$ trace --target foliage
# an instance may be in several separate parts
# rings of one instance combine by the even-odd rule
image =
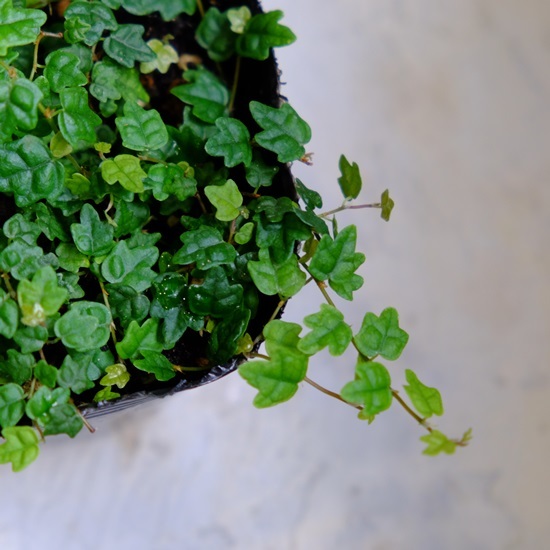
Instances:
[[[222,3],[180,0],[156,4],[142,0],[73,0],[64,8],[58,3],[0,0],[0,387],[0,461],[20,471],[37,458],[40,438],[58,433],[74,437],[86,423],[80,412],[95,403],[118,399],[140,388],[170,387],[192,373],[202,374],[236,356],[252,360],[239,366],[241,375],[259,392],[253,402],[262,409],[289,400],[304,380],[358,409],[360,418],[370,421],[397,401],[428,430],[426,454],[449,453],[469,440],[469,432],[458,442],[427,425],[425,418],[443,413],[442,396],[407,369],[405,390],[418,414],[405,404],[392,385],[389,370],[375,359],[397,360],[409,339],[392,307],[378,315],[368,312],[356,334],[330,297],[329,290],[349,301],[364,282],[358,272],[366,257],[356,250],[357,230],[353,225],[339,229],[333,215],[348,208],[361,192],[362,182],[358,165],[341,155],[339,184],[345,201],[339,208],[320,214],[323,201],[318,193],[296,180],[296,198],[281,190],[280,175],[285,163],[310,160],[304,146],[311,140],[311,128],[286,100],[276,107],[254,100],[237,108],[242,57],[257,65],[269,58],[272,48],[291,44],[296,36],[281,22],[283,12],[254,13],[245,5],[223,10]],[[333,356],[347,353],[354,348],[355,376],[336,395],[306,377],[310,358],[326,348]],[[303,320],[309,332],[301,336],[302,326],[275,318],[284,304],[308,285],[317,285],[327,302]],[[177,17],[195,27],[195,41],[202,54],[189,64],[173,36],[145,28],[146,16],[156,12],[168,24]],[[377,207],[388,220],[394,204],[385,190],[379,203],[352,207]],[[200,341],[202,350],[176,364],[175,358],[188,343]],[[260,321],[258,302],[266,301],[274,311],[268,322]],[[163,92],[168,75],[177,84]],[[263,339],[267,354],[257,353]],[[257,336],[259,322],[266,325]]]

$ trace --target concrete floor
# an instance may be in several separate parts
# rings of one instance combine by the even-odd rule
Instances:
[[[282,8],[300,40],[279,55],[287,97],[313,128],[314,167],[295,170],[307,184],[323,191],[327,208],[339,204],[337,159],[342,152],[362,166],[365,183],[362,199],[372,202],[389,186],[397,204],[392,222],[385,224],[375,212],[357,211],[346,218],[357,225],[367,260],[361,271],[367,282],[355,304],[340,303],[356,327],[365,311],[395,305],[412,339],[393,371],[396,383],[403,382],[402,369],[409,367],[441,390],[447,410],[439,427],[455,436],[470,426],[475,430],[472,445],[451,457],[422,457],[419,430],[396,406],[370,426],[355,420],[353,411],[305,386],[287,405],[259,412],[250,406],[254,392],[236,374],[205,388],[95,421],[96,435],[82,434],[76,442],[60,437],[46,445],[37,464],[18,475],[0,469],[0,548],[4,550],[97,549],[106,550],[310,550],[486,550],[547,548],[550,537],[548,454],[550,450],[550,258],[548,253],[550,189],[550,3],[546,0],[265,0],[266,9]],[[350,357],[338,361],[327,356],[311,368],[311,376],[338,390],[347,378]],[[293,320],[316,310],[314,293],[292,303],[286,319]]]

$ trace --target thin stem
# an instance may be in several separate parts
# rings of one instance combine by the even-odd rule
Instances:
[[[391,389],[392,395],[397,401],[405,410],[412,417],[430,433],[434,430],[430,426],[426,424],[425,419],[421,417],[413,411],[401,397],[397,390]]]
[[[205,14],[204,5],[203,7],[202,0],[197,0],[197,6],[201,15],[202,18],[204,18]]]
[[[86,427],[90,433],[95,433],[95,429],[87,420],[80,410],[73,404],[74,407]]]
[[[359,209],[372,208],[381,208],[383,204],[379,203],[366,204],[358,205],[349,205],[345,203],[341,206],[335,209],[319,214],[319,217],[327,217],[340,212],[347,210]]]
[[[9,294],[11,298],[16,299],[17,295],[14,289],[11,284],[8,273],[4,272],[2,272],[1,277],[3,279]]]
[[[282,299],[284,300],[280,300],[275,310],[268,321],[267,321],[266,325],[277,317],[281,309],[286,303],[288,299]],[[263,337],[263,332],[256,337],[256,338],[253,342],[253,346],[257,345],[262,339]]]
[[[323,393],[344,403],[358,410],[363,410],[362,406],[350,403],[344,399],[338,394],[324,387],[305,376],[304,381],[317,389]]]
[[[111,311],[110,304],[108,298],[108,294],[102,281],[98,279],[102,294],[105,305],[110,313]],[[110,326],[111,337],[116,347],[117,342],[116,331],[116,327],[113,320],[111,321]],[[120,359],[119,357],[119,362],[121,362]]]
[[[247,358],[258,358],[263,359],[269,361],[270,359],[270,357],[264,354],[252,352],[247,354],[246,353]]]
[[[237,56],[234,75],[231,97],[228,109],[229,109],[229,113],[232,113],[237,92],[240,73],[241,65],[241,56]]]

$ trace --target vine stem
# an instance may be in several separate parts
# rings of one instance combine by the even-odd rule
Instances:
[[[328,389],[313,381],[313,380],[306,376],[304,379],[304,381],[323,393],[340,401],[362,412],[363,407],[349,402],[344,399],[338,394]]]
[[[319,217],[327,217],[334,214],[347,210],[359,209],[372,208],[381,208],[383,204],[379,203],[366,204],[358,205],[349,205],[345,203],[343,205],[335,209],[319,214]]]
[[[95,433],[96,429],[90,424],[80,410],[73,404],[74,407],[86,427],[90,433]]]
[[[104,302],[107,308],[111,313],[110,302],[109,304],[108,294],[102,281],[98,277],[98,280],[101,290]],[[115,345],[117,345],[116,328],[114,321],[111,321],[110,326],[111,337]],[[120,357],[118,362],[121,362]]]
[[[275,310],[266,324],[266,325],[277,317],[281,309],[286,303],[288,299],[282,299],[284,300],[280,300]],[[263,336],[263,332],[256,337],[256,338],[253,342],[253,346],[257,345],[261,340]]]
[[[2,272],[1,277],[3,279],[9,294],[11,298],[16,299],[17,295],[14,289],[11,284],[8,273],[4,272]]]
[[[233,110],[237,92],[240,73],[241,65],[241,56],[237,56],[234,76],[230,102],[228,108],[230,114]]]
[[[205,14],[204,5],[203,7],[202,0],[197,0],[197,6],[202,17],[204,18]]]
[[[411,416],[422,426],[430,433],[433,433],[433,428],[427,424],[426,425],[425,419],[421,417],[413,411],[401,397],[398,392],[398,391],[391,388],[392,395],[410,416]]]

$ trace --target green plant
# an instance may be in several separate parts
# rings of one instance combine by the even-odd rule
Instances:
[[[0,277],[0,424],[4,441],[0,446],[0,463],[11,463],[14,470],[21,470],[37,457],[39,439],[62,432],[73,438],[86,422],[80,410],[90,403],[116,400],[127,392],[205,371],[238,355],[251,360],[240,365],[239,372],[258,392],[254,404],[264,408],[289,400],[303,381],[358,409],[360,418],[371,422],[395,400],[426,429],[427,454],[450,453],[469,439],[451,440],[427,424],[429,416],[443,414],[440,393],[424,384],[408,369],[406,390],[415,412],[392,386],[389,371],[378,359],[397,360],[408,340],[393,308],[365,315],[361,328],[354,334],[328,292],[350,301],[364,280],[355,272],[366,259],[356,249],[356,227],[338,228],[334,215],[349,208],[379,208],[387,221],[394,204],[386,190],[375,204],[351,205],[362,189],[358,165],[340,157],[342,206],[321,214],[322,197],[297,180],[294,191],[282,190],[278,174],[287,162],[308,161],[305,146],[312,136],[308,125],[287,102],[273,106],[254,100],[239,106],[243,59],[266,62],[273,47],[289,45],[296,37],[280,22],[282,12],[252,13],[248,6],[232,2],[209,6],[199,0],[159,1],[158,30],[141,25],[157,6],[142,0],[82,0],[56,3],[45,0],[0,0]],[[355,377],[336,394],[307,378],[308,359],[324,348],[339,356],[352,345],[357,353]],[[326,302],[303,321],[310,331],[303,337],[299,325],[277,319],[284,304],[307,284],[317,285]],[[176,50],[173,36],[164,32],[162,22],[180,19],[194,26],[196,54]],[[180,80],[166,94],[167,78]],[[258,344],[265,339],[266,354],[258,353]],[[268,315],[260,313],[266,300]],[[153,94],[161,97],[153,108]]]

